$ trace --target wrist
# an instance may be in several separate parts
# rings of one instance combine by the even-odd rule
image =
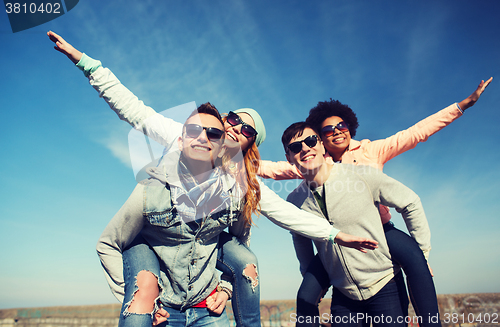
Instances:
[[[70,53],[67,53],[67,57],[76,65],[81,59],[82,57],[82,53],[79,51],[75,49],[74,50],[74,51]]]
[[[335,240],[338,235],[340,232],[341,231],[335,228],[333,226],[332,229],[330,233],[328,241],[332,244],[334,244],[336,243]]]
[[[219,292],[223,292],[227,294],[228,298],[228,300],[231,299],[232,295],[232,291],[227,288],[228,287],[222,286],[220,283],[217,287],[216,291]]]
[[[470,98],[472,97],[469,97],[465,99],[458,103],[457,104],[457,105],[462,113],[467,109],[471,107],[474,103],[473,99]]]
[[[87,77],[100,67],[102,66],[100,61],[93,59],[85,54],[83,53],[80,59],[76,64],[76,67],[83,71],[85,76]]]

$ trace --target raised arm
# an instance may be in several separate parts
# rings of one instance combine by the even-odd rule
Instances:
[[[447,126],[462,115],[464,110],[474,105],[492,80],[492,77],[486,81],[482,81],[474,92],[468,97],[457,104],[453,104],[442,110],[422,120],[413,126],[405,130],[399,132],[392,136],[382,140],[378,140],[365,144],[365,155],[372,158],[377,158],[378,163],[382,165],[391,159],[404,152],[414,148],[419,142],[424,142],[432,135]]]
[[[54,48],[58,51],[64,54],[83,71],[88,78],[90,83],[99,94],[108,104],[113,111],[115,111],[119,118],[129,123],[132,127],[150,137],[157,142],[167,147],[171,146],[181,134],[182,124],[174,121],[159,114],[152,108],[146,105],[141,101],[129,90],[123,85],[109,69],[103,68],[100,62],[91,58],[73,47],[60,36],[50,30],[47,35],[55,44]],[[195,109],[194,102],[190,108]]]

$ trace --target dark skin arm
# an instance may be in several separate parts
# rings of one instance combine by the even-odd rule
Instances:
[[[460,108],[465,111],[467,109],[473,106],[477,101],[486,88],[491,82],[493,78],[494,77],[490,77],[486,82],[482,80],[476,90],[468,97],[460,102],[459,103]]]

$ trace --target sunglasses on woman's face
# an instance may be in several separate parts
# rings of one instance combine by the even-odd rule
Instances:
[[[191,138],[197,138],[202,132],[204,129],[206,132],[207,138],[211,141],[219,141],[222,137],[224,135],[224,131],[214,127],[205,127],[195,124],[186,124],[185,127],[186,135]]]
[[[302,149],[302,142],[304,142],[309,148],[313,148],[317,144],[318,140],[318,136],[316,135],[311,135],[300,141],[298,141],[288,144],[287,148],[290,152],[295,153],[299,153]]]
[[[334,135],[335,131],[335,129],[337,129],[341,132],[347,132],[349,131],[347,123],[346,124],[343,120],[336,125],[330,125],[326,126],[321,129],[321,133],[324,137],[328,137]]]
[[[241,130],[241,134],[245,136],[245,137],[249,139],[257,135],[257,131],[250,125],[242,121],[240,117],[235,113],[233,112],[229,112],[228,116],[226,121],[232,126],[236,126],[240,124],[242,125]]]

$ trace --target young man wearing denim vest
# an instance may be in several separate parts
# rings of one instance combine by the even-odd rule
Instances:
[[[379,246],[372,251],[364,253],[326,242],[314,241],[323,265],[328,273],[330,281],[334,287],[330,317],[295,317],[299,319],[320,319],[335,326],[354,326],[373,323],[374,326],[404,326],[404,320],[408,311],[408,298],[400,268],[392,262],[385,239],[378,209],[378,203],[394,208],[401,213],[410,232],[425,254],[430,250],[430,230],[419,197],[410,189],[376,169],[366,166],[358,166],[326,163],[324,156],[325,150],[317,133],[307,123],[294,123],[283,134],[282,140],[287,160],[298,168],[304,176],[304,180],[286,199],[300,208],[324,217],[337,228],[347,233],[376,240]],[[301,267],[307,267],[314,254],[310,240],[294,235],[294,244]]]
[[[177,142],[181,152],[163,159],[158,167],[149,169],[150,178],[138,184],[131,196],[105,229],[99,241],[97,249],[109,283],[114,293],[123,303],[119,326],[151,326],[154,313],[159,309],[157,305],[162,304],[167,311],[169,326],[201,325],[228,326],[229,322],[225,312],[219,315],[210,312],[206,307],[206,299],[215,292],[218,285],[216,266],[218,235],[226,228],[237,224],[239,202],[243,194],[241,186],[214,164],[223,153],[224,127],[217,110],[209,104],[204,104],[189,117],[183,127],[182,135]],[[152,308],[141,312],[141,308],[131,308],[141,302],[140,297],[146,292],[141,292],[142,287],[146,287],[144,280],[152,278],[155,287],[159,287],[159,296],[150,300]]]

